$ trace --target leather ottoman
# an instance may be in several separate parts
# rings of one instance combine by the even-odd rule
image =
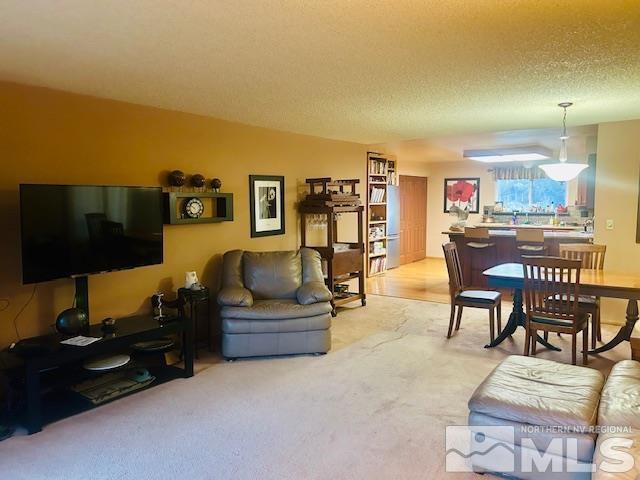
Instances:
[[[602,427],[604,432],[599,435],[594,459],[594,463],[599,466],[604,459],[614,463],[620,458],[607,459],[603,454],[601,446],[610,439],[615,440],[623,437],[633,444],[625,450],[635,459],[634,467],[628,471],[614,472],[606,472],[601,469],[593,476],[594,480],[637,480],[640,476],[640,363],[632,360],[626,360],[617,363],[610,372],[602,393],[599,410],[598,425]]]
[[[595,426],[598,418],[598,405],[605,378],[598,370],[524,356],[510,356],[498,365],[494,370],[478,387],[469,401],[469,423],[471,430],[471,452],[482,452],[471,457],[474,470],[478,472],[499,472],[522,479],[591,479],[591,472],[573,470],[586,469],[580,464],[588,464],[592,461],[596,440]],[[501,468],[513,469],[507,472],[496,467],[496,455],[501,449],[503,458],[513,458],[512,465],[507,467],[501,462]]]

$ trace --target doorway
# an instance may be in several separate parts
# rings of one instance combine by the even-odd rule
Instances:
[[[400,212],[400,264],[402,265],[424,259],[426,255],[427,188],[427,177],[400,175],[399,180]]]

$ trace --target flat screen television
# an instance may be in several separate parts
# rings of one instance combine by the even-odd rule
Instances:
[[[20,196],[22,275],[24,285],[56,279],[163,263],[163,199],[160,187],[95,186],[69,185],[20,184]]]

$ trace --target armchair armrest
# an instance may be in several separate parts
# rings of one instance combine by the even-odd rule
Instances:
[[[316,281],[312,281],[304,284],[297,289],[296,295],[298,302],[303,305],[307,305],[316,303],[332,301],[333,296],[323,282]]]
[[[230,306],[251,307],[253,304],[253,295],[248,289],[241,287],[226,287],[219,291],[217,298],[218,304],[222,306]]]

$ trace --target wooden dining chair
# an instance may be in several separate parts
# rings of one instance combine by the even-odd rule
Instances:
[[[596,244],[577,244],[560,244],[559,247],[560,256],[567,259],[580,260],[582,269],[588,269],[603,270],[606,251],[606,245]],[[591,316],[591,348],[596,349],[596,340],[602,341],[601,326],[601,297],[583,296],[582,295],[579,300],[579,307]]]
[[[576,365],[576,336],[582,330],[583,344],[583,364],[586,365],[588,361],[588,315],[579,309],[580,272],[581,266],[581,260],[572,260],[555,257],[522,256],[524,275],[524,297],[526,308],[526,334],[524,355],[536,354],[537,335],[538,331],[570,334],[572,338],[572,364]]]
[[[451,308],[450,319],[447,338],[451,337],[455,320],[455,331],[459,330],[462,315],[464,307],[480,308],[489,310],[489,324],[491,341],[495,340],[495,324],[497,319],[497,328],[499,333],[502,329],[501,322],[501,293],[496,291],[484,290],[477,290],[465,289],[461,264],[455,242],[450,242],[443,245],[443,249],[449,277],[449,286],[451,301]]]
[[[544,241],[544,231],[538,228],[526,229],[516,229],[516,248],[521,255],[547,255],[547,247]]]

